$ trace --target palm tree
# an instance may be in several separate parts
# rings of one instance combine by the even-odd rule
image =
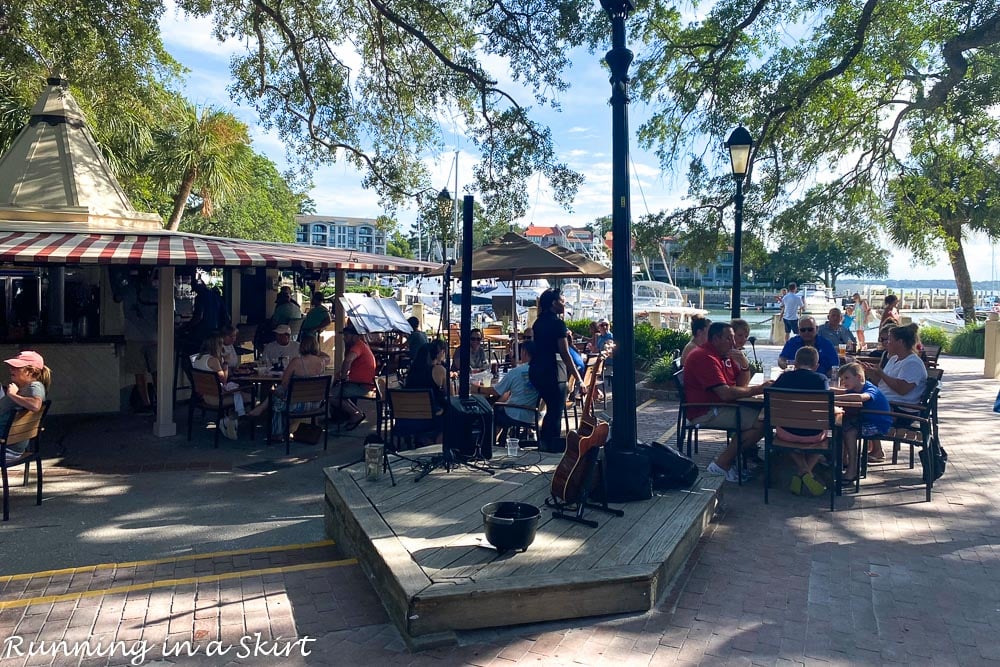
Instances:
[[[168,222],[169,230],[177,231],[189,199],[194,194],[201,199],[201,215],[210,216],[214,206],[228,198],[238,196],[247,190],[253,155],[247,126],[230,113],[207,106],[199,110],[187,100],[177,99],[168,111],[164,125],[154,131],[154,147],[149,156],[150,169],[165,187],[176,190],[173,199],[173,209]]]

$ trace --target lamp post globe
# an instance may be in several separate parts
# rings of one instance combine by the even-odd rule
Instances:
[[[742,259],[742,230],[744,197],[743,188],[749,169],[753,140],[748,130],[741,125],[731,133],[725,144],[729,152],[733,176],[736,184],[734,233],[733,244],[731,315],[732,319],[739,319],[742,299],[741,293]]]

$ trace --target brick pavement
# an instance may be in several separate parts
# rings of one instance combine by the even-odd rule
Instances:
[[[982,361],[944,359],[945,390],[942,396],[942,439],[951,456],[947,474],[935,488],[933,503],[924,503],[918,473],[903,466],[874,466],[859,495],[845,494],[831,515],[823,498],[798,498],[777,487],[765,507],[759,482],[726,486],[722,511],[690,559],[669,596],[651,612],[641,615],[522,626],[462,633],[460,645],[413,654],[407,652],[356,565],[258,576],[0,610],[0,636],[53,639],[190,640],[204,648],[209,640],[238,641],[245,633],[314,639],[309,657],[207,658],[164,658],[174,664],[487,665],[804,665],[831,664],[1000,665],[1000,580],[997,555],[1000,511],[990,484],[997,476],[996,417],[990,410],[998,383],[981,380]],[[674,407],[660,403],[639,411],[639,433],[648,440],[658,435],[674,420]],[[22,594],[72,590],[73,578],[25,584]],[[77,664],[69,661],[0,659],[0,667],[17,664]],[[211,563],[211,571],[234,572],[247,563]],[[720,444],[706,440],[700,458],[703,463]],[[154,569],[151,576],[177,575],[166,565]],[[123,572],[133,582],[150,573]],[[268,554],[267,563],[291,562]],[[255,567],[266,560],[260,556],[247,559]],[[128,664],[121,656],[109,664]]]

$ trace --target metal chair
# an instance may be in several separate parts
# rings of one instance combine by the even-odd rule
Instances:
[[[858,447],[860,472],[866,472],[867,464],[863,445],[865,441],[877,440],[883,442],[892,442],[894,447],[893,463],[896,463],[896,449],[902,444],[909,444],[911,452],[909,469],[914,469],[913,453],[914,447],[920,447],[924,452],[932,470],[925,468],[923,472],[923,479],[925,486],[925,500],[930,503],[933,485],[935,478],[933,468],[940,446],[935,430],[934,423],[926,409],[917,414],[896,410],[897,404],[891,404],[892,410],[888,411],[862,410],[861,415],[890,415],[894,424],[885,435],[859,439]],[[939,388],[935,385],[930,392],[929,401],[936,404]]]
[[[739,404],[718,402],[703,403],[687,402],[684,386],[684,369],[674,372],[673,380],[678,392],[677,450],[683,452],[685,437],[687,438],[687,456],[691,457],[693,444],[694,452],[698,452],[698,435],[701,430],[709,430],[724,431],[727,438],[739,438],[742,431],[742,418]],[[699,410],[703,409],[726,409],[735,411],[735,426],[730,428],[718,426],[698,424],[690,419],[688,411],[693,408]],[[742,471],[744,460],[742,443],[738,443],[736,462],[738,469]],[[737,484],[742,485],[742,473]]]
[[[941,352],[941,345],[924,345],[921,353],[921,357],[928,369],[937,369],[939,357]]]
[[[842,466],[841,441],[834,406],[834,395],[833,391],[801,390],[767,388],[764,392],[764,466],[765,470],[764,485],[764,500],[767,505],[770,482],[770,454],[772,449],[807,454],[825,454],[831,459],[835,479],[830,487],[830,510],[835,511],[835,497],[839,492]],[[775,432],[778,427],[785,429],[801,429],[823,431],[826,437],[818,443],[804,443],[783,439]]]
[[[51,401],[45,400],[38,411],[19,410],[14,414],[0,440],[0,474],[2,474],[3,498],[3,521],[9,520],[9,489],[8,470],[24,463],[24,475],[22,485],[27,485],[31,462],[35,462],[37,483],[36,498],[36,505],[42,505],[43,477],[39,441],[39,436],[44,430],[44,419],[51,405]],[[18,457],[7,458],[8,445],[27,442],[25,450]]]
[[[308,418],[311,424],[315,425],[317,417],[323,417],[325,423],[328,410],[328,402],[332,377],[328,375],[292,377],[289,382],[283,408],[278,412],[284,425],[282,436],[285,444],[286,456],[290,454],[291,430],[291,421]],[[329,428],[324,424],[324,452],[328,446]],[[268,427],[267,445],[271,443],[274,429]],[[274,406],[275,402],[273,398],[270,404],[271,424],[275,413]],[[296,405],[308,407],[293,410]]]

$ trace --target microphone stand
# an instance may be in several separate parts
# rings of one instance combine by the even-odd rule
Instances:
[[[752,349],[755,363],[757,366],[761,366],[758,359],[756,350],[755,345],[756,338],[754,336],[750,336],[747,340],[750,344]]]

